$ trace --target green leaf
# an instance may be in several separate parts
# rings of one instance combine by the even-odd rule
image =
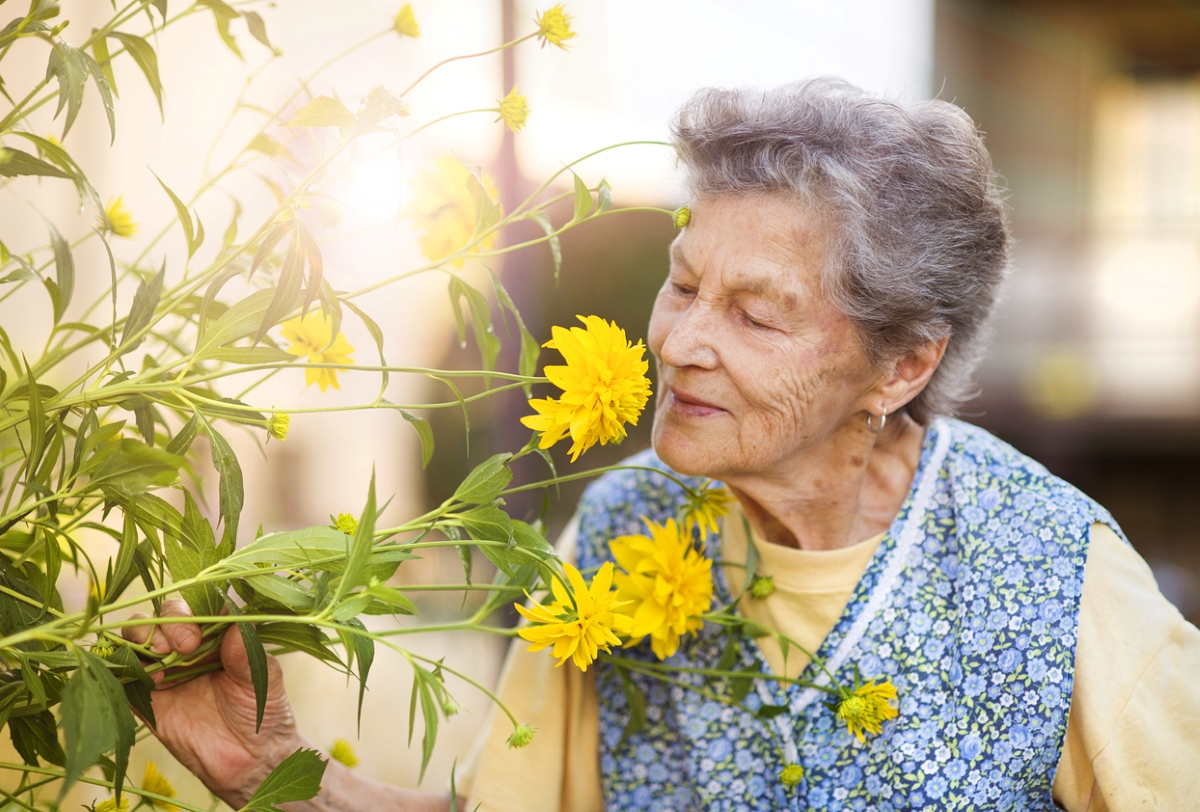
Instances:
[[[353,586],[357,585],[370,557],[374,542],[374,532],[376,512],[375,473],[372,469],[366,504],[359,520],[353,542],[347,554],[345,571],[338,586],[334,598],[335,603],[339,602]]]
[[[193,413],[186,424],[177,433],[166,446],[166,451],[172,454],[183,455],[188,451],[192,442],[198,431],[200,424],[200,418],[198,413]]]
[[[316,627],[297,622],[281,621],[282,622],[262,623],[258,624],[257,630],[260,638],[264,645],[276,645],[286,650],[303,652],[324,661],[336,663],[340,662],[334,653],[327,647],[325,638]]]
[[[265,575],[248,576],[244,580],[255,592],[273,602],[298,613],[302,613],[314,608],[314,597],[297,582],[275,574],[263,574]]]
[[[54,117],[56,120],[65,107],[67,111],[63,132],[64,138],[69,131],[75,120],[81,105],[85,85],[88,74],[88,68],[79,51],[71,46],[62,39],[54,41],[48,64],[45,79],[56,78],[59,85],[59,101]]]
[[[591,212],[593,205],[591,193],[586,184],[578,175],[572,172],[574,180],[574,212],[572,222],[584,219]]]
[[[359,693],[358,697],[357,718],[358,728],[361,734],[361,720],[362,706],[365,694],[367,678],[375,655],[375,641],[365,634],[366,629],[362,622],[357,619],[350,619],[341,624],[354,629],[361,633],[350,634],[351,642],[358,665]]]
[[[22,175],[30,175],[67,178],[72,176],[55,166],[19,149],[8,147],[0,147],[0,177],[14,177]]]
[[[356,122],[356,116],[338,100],[328,96],[321,95],[313,99],[298,111],[293,119],[283,123],[287,126],[319,127],[327,126],[350,127]]]
[[[522,375],[532,376],[536,375],[541,346],[528,330],[517,307],[495,273],[489,268],[488,270],[498,302],[512,313],[518,325],[521,341],[518,365],[518,372]],[[527,385],[523,388],[527,397],[531,396],[531,387]]]
[[[151,697],[154,684],[153,679],[147,674],[134,651],[127,646],[117,646],[107,660],[115,666],[115,675],[122,681],[126,697],[130,703],[148,723],[152,729],[157,727]]]
[[[219,475],[220,515],[224,523],[223,538],[218,554],[219,559],[227,556],[236,546],[236,539],[240,515],[244,502],[244,488],[242,471],[238,460],[229,442],[208,421],[201,417],[202,422],[209,437],[213,464]]]
[[[337,299],[335,296],[335,301],[339,301],[357,315],[367,329],[376,345],[380,364],[386,368],[387,364],[384,354],[384,335],[378,324],[366,313],[350,301]],[[380,399],[382,399],[389,382],[389,372],[385,369],[382,373]],[[423,460],[423,468],[429,460],[424,459],[425,449],[425,442],[422,438]],[[432,433],[430,439],[430,455],[432,452]],[[336,331],[331,333],[336,337]],[[417,433],[421,434],[420,427]]]
[[[264,22],[259,14],[253,11],[243,11],[242,15],[246,20],[249,32],[254,38],[269,49],[274,50],[274,46],[270,43]]]
[[[73,179],[81,201],[89,200],[98,211],[104,209],[97,192],[87,179],[83,171],[62,146],[47,139],[32,133],[18,131],[10,134],[26,139],[35,145],[43,156],[63,170]],[[0,174],[3,174],[3,167],[0,166]],[[1,165],[4,160],[0,159]]]
[[[286,253],[279,275],[279,281],[271,301],[266,309],[253,343],[261,341],[266,332],[284,317],[293,311],[302,297],[303,275],[304,261],[299,238],[294,235]]]
[[[482,236],[493,230],[501,218],[501,210],[497,201],[491,197],[480,177],[478,168],[467,164],[470,174],[467,181],[467,186],[475,202],[476,210],[476,220],[472,239]]]
[[[307,800],[316,796],[321,789],[321,782],[327,763],[313,750],[298,749],[275,768],[254,793],[241,811],[258,810],[265,812],[276,812],[277,805],[289,802]]]
[[[75,271],[73,258],[68,244],[50,221],[46,219],[46,224],[50,234],[55,260],[57,286],[59,293],[59,300],[56,304],[54,315],[54,320],[56,324],[60,321],[64,311],[71,301],[75,280]]]
[[[267,288],[256,292],[233,305],[205,331],[203,338],[197,342],[196,359],[201,360],[207,358],[220,347],[257,333],[264,322],[264,317],[276,294],[276,288]],[[291,300],[289,312],[299,304],[298,292]]]
[[[459,486],[453,495],[454,500],[470,504],[488,504],[498,497],[511,480],[513,475],[507,464],[512,457],[512,453],[502,453],[493,456],[476,467]]]
[[[256,735],[260,730],[264,715],[268,686],[268,661],[263,645],[253,624],[245,621],[235,622],[242,638],[247,654],[255,696],[256,710]],[[224,599],[231,615],[236,617],[242,614],[234,602],[226,595]]]
[[[142,336],[133,339],[150,324],[161,298],[165,274],[165,258],[162,268],[148,281],[143,280],[136,293],[124,326],[118,348],[118,354],[125,354],[139,346],[146,337]]]
[[[213,13],[215,22],[219,36],[226,45],[240,60],[244,59],[239,47],[229,30],[230,22],[239,16],[238,12],[221,0],[197,0],[197,5],[202,5],[209,8]]]
[[[10,735],[15,748],[22,757],[25,763],[33,766],[37,765],[39,755],[50,763],[62,766],[67,758],[58,739],[56,719],[50,711],[43,711],[38,713],[9,718]]]
[[[429,421],[423,418],[415,416],[400,408],[400,415],[412,426],[418,435],[421,445],[422,467],[426,468],[432,459],[434,452],[434,435]]]
[[[756,711],[756,715],[763,720],[768,720],[773,719],[787,712],[789,709],[788,705],[780,705],[764,704]]]
[[[367,614],[396,614],[415,615],[419,614],[417,607],[400,589],[383,584],[378,584],[362,590],[361,594],[371,597],[378,604],[386,607],[384,612],[372,612],[369,607]]]
[[[462,326],[462,315],[458,312],[460,296],[466,296],[472,322],[472,329],[481,357],[481,361],[484,369],[493,369],[501,348],[501,340],[496,336],[492,323],[490,309],[486,300],[478,290],[462,281],[459,277],[450,273],[449,294],[456,313],[456,322]],[[460,325],[460,340],[463,333]]]
[[[554,265],[554,276],[556,284],[559,280],[561,272],[562,260],[561,242],[559,236],[555,233],[555,229],[545,212],[538,211],[530,215],[543,229],[547,235]]]
[[[287,362],[293,362],[299,357],[277,347],[265,346],[257,346],[253,347],[222,347],[208,353],[206,357],[210,359],[238,364],[257,364]]]
[[[120,684],[110,672],[103,660],[92,654],[79,651],[80,667],[76,669],[63,692],[61,716],[65,742],[65,776],[59,795],[59,802],[84,771],[99,761],[100,756],[112,749],[116,750],[116,772],[114,781],[119,799],[130,749],[134,741],[135,723]]]
[[[607,180],[602,179],[599,184],[597,198],[597,213],[602,213],[611,208],[613,202],[611,188]]]
[[[191,258],[199,244],[192,218],[186,206],[182,201],[156,174],[152,172],[170,199],[174,207],[180,223],[183,229],[188,251],[188,258]]]
[[[126,575],[132,568],[134,556],[138,548],[137,526],[133,511],[126,510],[124,513],[123,530],[119,548],[106,589],[105,595],[106,601],[110,601],[117,597],[113,587],[124,579]]]
[[[92,32],[93,37],[92,48],[95,59],[114,94],[118,94],[114,74],[111,63],[111,57],[106,36],[95,36],[99,31],[93,27]]]
[[[627,669],[618,667],[617,672],[621,678],[623,691],[629,711],[629,717],[623,730],[619,744],[623,744],[629,737],[635,735],[645,727],[647,720],[647,704],[645,694],[633,680]]]
[[[110,131],[110,145],[115,139],[115,116],[112,91],[102,69],[92,57],[83,51],[76,51],[80,59],[84,64],[88,72],[92,77],[95,85],[101,97]]]
[[[46,428],[46,418],[42,404],[40,387],[34,384],[35,380],[27,359],[22,355],[26,373],[28,398],[27,414],[29,422],[29,449],[27,453],[25,473],[26,478],[32,478],[43,453]]]
[[[160,111],[160,115],[165,121],[165,114],[163,110],[162,87],[159,75],[157,56],[152,46],[142,37],[132,34],[115,31],[110,35],[121,41],[134,61],[141,70],[155,95]]]

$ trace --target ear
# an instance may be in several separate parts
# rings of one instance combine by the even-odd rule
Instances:
[[[886,409],[888,415],[897,412],[918,395],[926,386],[943,358],[950,337],[945,337],[938,340],[929,342],[908,355],[895,361],[891,375],[879,383],[871,411]]]

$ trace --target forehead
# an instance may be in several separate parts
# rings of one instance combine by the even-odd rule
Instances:
[[[819,288],[819,275],[825,255],[826,231],[822,218],[810,207],[790,196],[764,195],[727,195],[701,198],[691,205],[691,221],[671,246],[672,263],[701,276],[715,275],[722,286],[764,295],[772,295],[799,288]]]

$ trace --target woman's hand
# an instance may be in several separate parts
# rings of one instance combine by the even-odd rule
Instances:
[[[232,624],[224,634],[219,653],[222,669],[178,684],[164,683],[164,671],[154,674],[157,685],[152,701],[157,724],[156,735],[185,767],[198,776],[206,786],[234,808],[240,808],[271,770],[298,748],[310,746],[298,733],[278,662],[268,655],[268,688],[261,729],[255,730],[256,704],[247,655],[240,632]],[[125,637],[158,653],[192,654],[201,643],[200,627],[194,623],[170,623],[153,626],[127,627]],[[182,599],[168,599],[162,604],[161,617],[191,617],[191,611]]]

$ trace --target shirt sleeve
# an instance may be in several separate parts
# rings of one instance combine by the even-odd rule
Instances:
[[[513,728],[508,716],[494,706],[463,770],[463,779],[458,784],[459,792],[470,797],[466,808],[483,812],[525,812],[532,809],[548,812],[604,812],[599,770],[598,703],[594,683],[594,671],[583,673],[570,664],[558,667],[546,651],[530,653],[524,640],[515,639],[509,650],[496,693],[520,723],[532,725],[536,730],[532,743],[521,749],[511,749],[506,745]],[[557,547],[563,561],[574,561],[578,521],[575,517],[561,535]]]
[[[1148,565],[1105,524],[1094,524],[1081,601],[1074,687],[1066,740],[1053,787],[1053,799],[1068,812],[1125,812],[1139,810],[1192,808],[1200,794],[1200,736],[1200,700],[1191,686],[1191,675],[1200,673],[1200,634],[1160,593]]]

